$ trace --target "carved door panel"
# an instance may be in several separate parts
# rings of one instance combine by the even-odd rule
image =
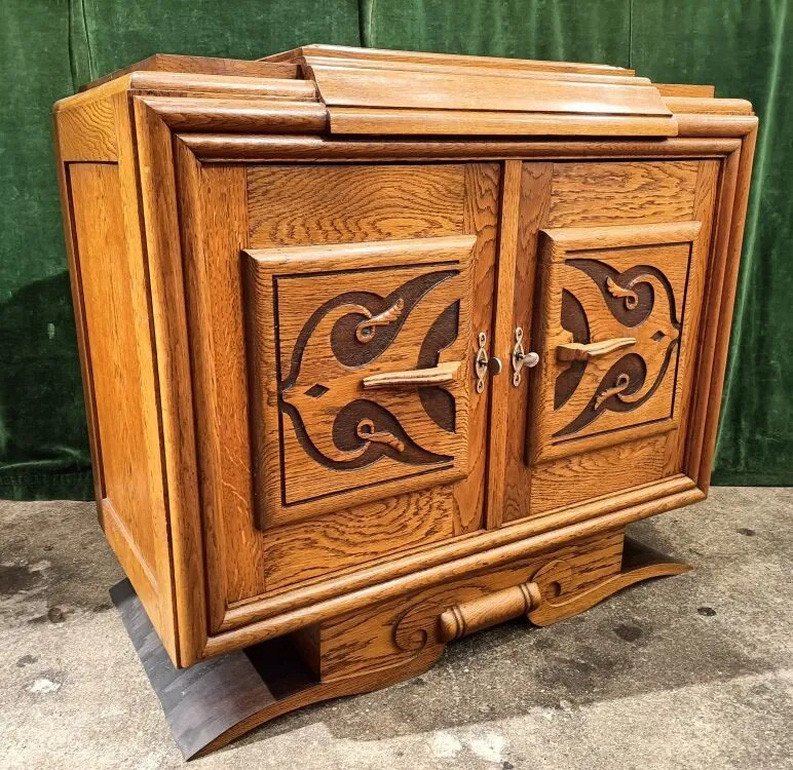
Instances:
[[[677,428],[675,406],[681,346],[689,344],[682,334],[691,266],[692,246],[701,227],[698,221],[643,226],[547,229],[540,232],[540,295],[542,323],[537,336],[541,365],[538,371],[536,414],[531,447],[531,462],[539,462]]]
[[[497,334],[496,349],[509,360],[511,376],[503,414],[508,425],[502,445],[491,445],[491,459],[503,452],[504,484],[490,497],[490,526],[554,512],[576,518],[618,503],[612,499],[630,493],[632,501],[657,499],[669,488],[696,484],[689,470],[689,450],[701,429],[697,388],[708,372],[698,372],[707,321],[708,292],[713,290],[711,249],[720,162],[708,159],[605,159],[596,161],[526,162],[521,169],[520,194],[515,196],[516,223],[513,314]]]
[[[468,418],[472,391],[476,386],[473,333],[470,318],[472,284],[470,262],[475,236],[461,236],[253,250],[247,251],[248,318],[254,421],[256,512],[261,526],[273,526],[404,492],[424,489],[462,478],[468,471],[469,445]]]

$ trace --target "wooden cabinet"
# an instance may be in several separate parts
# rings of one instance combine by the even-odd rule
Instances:
[[[59,163],[101,522],[169,656],[179,667],[270,639],[283,639],[314,674],[308,693],[280,695],[254,722],[304,703],[397,680],[430,666],[450,639],[522,613],[541,626],[579,611],[637,580],[682,569],[669,562],[629,569],[623,531],[632,521],[700,500],[707,493],[757,123],[747,101],[714,98],[711,87],[654,85],[629,70],[601,66],[309,46],[254,63],[160,55],[56,105]]]

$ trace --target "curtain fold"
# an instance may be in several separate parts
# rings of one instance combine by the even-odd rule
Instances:
[[[501,0],[495,3],[484,0],[467,0],[459,3],[441,0],[361,0],[362,40],[367,47],[433,51],[524,58],[582,61],[627,66],[629,59],[630,35],[630,0],[597,0],[583,3],[578,0]]]
[[[80,24],[79,0],[30,0],[0,3],[0,142],[0,377],[0,498],[90,498],[91,478],[74,327],[69,294],[51,130],[51,103],[73,92],[86,73],[85,40]]]
[[[793,289],[793,100],[786,98],[793,66],[793,0],[716,0],[693,3],[688,0],[465,0],[225,0],[138,0],[2,0],[0,10],[0,101],[0,232],[0,498],[91,498],[89,459],[52,150],[51,104],[87,81],[159,51],[250,59],[311,42],[607,63],[631,67],[659,82],[714,82],[718,95],[749,98],[760,116],[761,125],[714,477],[715,484],[792,484],[793,475],[793,313],[788,307]]]
[[[92,79],[159,52],[252,59],[313,42],[343,45],[360,45],[358,0],[176,0],[138,0],[134,3],[115,0],[82,0],[85,24],[92,54]]]
[[[635,5],[632,57],[636,70],[658,82],[713,82],[717,88],[717,95],[750,98],[760,119],[760,126],[733,327],[730,358],[725,385],[713,481],[718,484],[788,485],[793,483],[793,386],[793,356],[793,312],[789,306],[793,290],[793,181],[793,105],[787,95],[793,70],[793,17],[790,0],[770,0],[748,3],[738,0],[721,0],[716,14],[711,3],[691,3],[684,0],[668,0]]]

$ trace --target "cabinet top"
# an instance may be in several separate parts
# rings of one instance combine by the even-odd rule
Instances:
[[[309,132],[335,135],[560,136],[670,137],[680,135],[678,116],[694,114],[753,115],[750,103],[739,99],[715,99],[713,86],[656,84],[626,68],[605,65],[314,45],[308,45],[255,61],[159,54],[89,84],[84,94],[62,100],[55,107],[60,110],[91,93],[125,90],[138,94],[210,99],[249,103],[250,108],[275,100],[308,104],[323,112],[322,130]]]

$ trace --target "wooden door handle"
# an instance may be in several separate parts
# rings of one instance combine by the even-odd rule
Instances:
[[[454,382],[461,362],[455,361],[440,364],[436,367],[380,373],[363,378],[362,383],[364,389],[393,388],[414,388],[449,384]]]
[[[631,346],[636,343],[636,339],[632,337],[624,337],[611,339],[593,343],[578,343],[574,342],[559,344],[556,349],[557,361],[587,361],[591,359],[606,355],[614,351]]]

